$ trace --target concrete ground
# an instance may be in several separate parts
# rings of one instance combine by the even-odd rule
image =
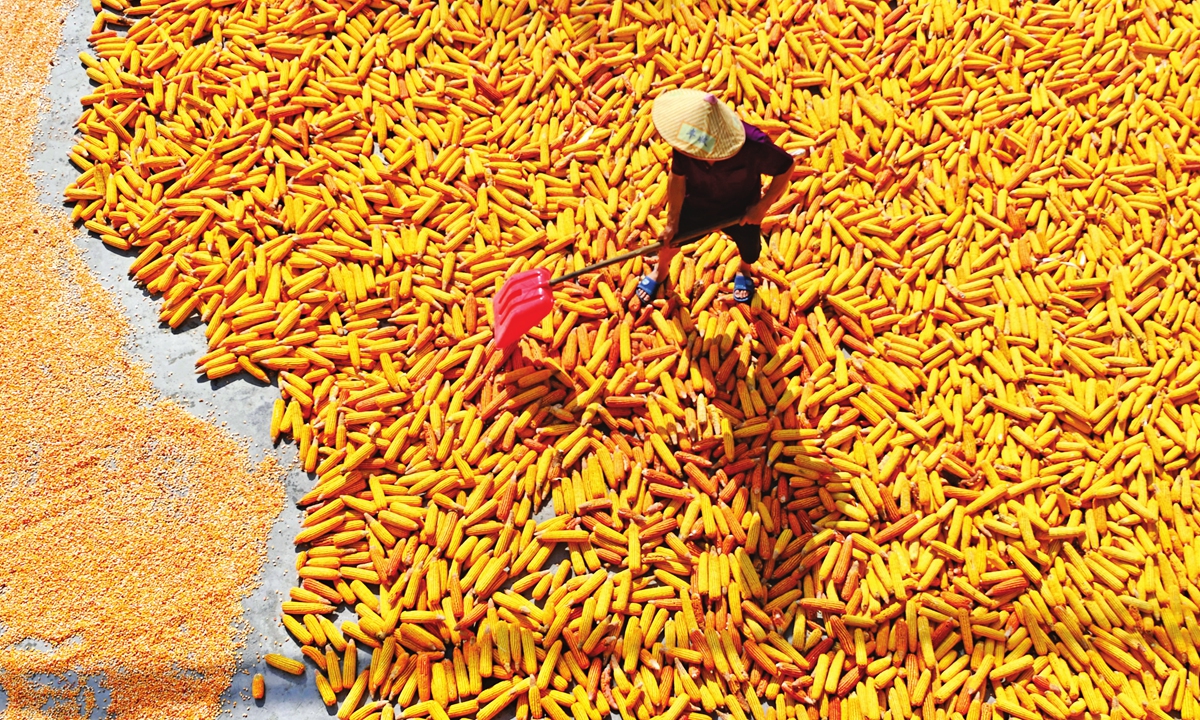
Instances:
[[[255,720],[325,720],[337,710],[323,707],[309,672],[299,678],[284,674],[254,661],[269,651],[300,657],[295,643],[278,621],[280,604],[295,581],[293,541],[302,515],[294,503],[309,489],[310,481],[297,466],[294,445],[272,446],[269,436],[269,420],[278,389],[241,376],[212,383],[194,374],[194,361],[208,350],[202,327],[195,319],[176,332],[158,323],[158,302],[134,284],[127,274],[130,256],[109,249],[82,229],[75,242],[95,276],[112,294],[130,323],[127,351],[148,368],[158,390],[195,415],[225,425],[249,447],[251,461],[256,464],[270,453],[288,470],[285,481],[288,501],[269,537],[267,560],[259,573],[260,586],[243,602],[246,643],[242,664],[226,694],[224,717],[243,717]],[[75,142],[74,124],[80,113],[79,97],[91,91],[92,84],[77,56],[88,49],[86,40],[94,18],[89,1],[65,0],[70,6],[63,25],[63,34],[47,85],[47,109],[40,118],[30,170],[39,183],[43,203],[70,211],[62,201],[64,189],[78,174],[66,157]],[[249,699],[252,673],[264,672],[268,696],[262,704]],[[94,678],[91,683],[101,706],[108,695]],[[91,717],[95,720],[107,717],[107,707],[98,707]],[[360,653],[359,666],[364,667],[370,657]],[[0,693],[0,711],[7,704]]]

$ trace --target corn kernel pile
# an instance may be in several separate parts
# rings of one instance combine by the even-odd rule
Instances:
[[[211,720],[222,712],[243,652],[243,605],[265,560],[268,534],[284,503],[283,485],[274,459],[255,464],[243,442],[212,422],[197,418],[157,389],[143,363],[129,350],[135,335],[118,302],[90,271],[67,213],[45,201],[48,188],[65,185],[34,172],[62,132],[44,113],[58,107],[50,77],[73,3],[8,0],[0,27],[0,189],[0,438],[0,715],[5,720],[39,720],[100,717],[125,720]]]
[[[879,3],[866,0],[454,1],[98,0],[93,56],[82,57],[98,87],[83,99],[74,216],[115,248],[137,252],[130,273],[163,299],[161,319],[174,328],[198,314],[210,340],[200,373],[277,378],[282,394],[270,430],[294,440],[317,484],[304,499],[297,586],[282,609],[323,698],[343,720],[402,717],[631,719],[1200,718],[1200,566],[1192,462],[1200,448],[1200,366],[1196,269],[1200,11],[1184,2]],[[625,309],[644,264],[639,259],[558,288],[555,311],[507,356],[491,348],[492,296],[507,276],[539,265],[559,274],[648,241],[661,227],[669,150],[650,125],[651,99],[673,87],[702,87],[721,96],[801,159],[789,192],[763,224],[769,246],[754,307],[731,302],[734,245],[715,234],[674,261],[665,298],[644,309]],[[272,667],[303,675],[305,661],[271,655]],[[345,604],[358,618],[335,625],[327,616]],[[532,518],[549,501],[553,519]]]

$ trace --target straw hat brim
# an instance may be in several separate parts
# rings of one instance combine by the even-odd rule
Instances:
[[[705,160],[721,160],[734,156],[745,143],[745,128],[734,110],[719,100],[700,90],[690,89],[676,89],[661,94],[654,101],[652,109],[652,119],[657,131],[669,145],[689,156]]]

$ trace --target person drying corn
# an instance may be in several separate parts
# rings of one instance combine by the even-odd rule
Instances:
[[[659,238],[663,244],[654,269],[642,277],[634,294],[644,303],[649,303],[657,290],[661,274],[669,271],[670,263],[681,248],[673,240],[728,218],[739,218],[721,230],[736,243],[741,262],[734,283],[734,300],[745,304],[752,300],[755,288],[752,271],[762,249],[760,223],[773,204],[782,196],[789,184],[795,159],[773,143],[763,131],[741,120],[734,110],[709,93],[693,89],[678,89],[665,92],[654,101],[651,117],[657,132],[673,149],[667,192],[667,219]],[[764,193],[762,175],[773,176]]]

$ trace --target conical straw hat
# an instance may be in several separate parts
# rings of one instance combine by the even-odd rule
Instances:
[[[735,111],[712,94],[697,89],[677,89],[662,93],[653,102],[652,119],[658,133],[673,147],[690,156],[705,160],[718,160],[727,159],[737,153],[745,142],[745,129]]]

